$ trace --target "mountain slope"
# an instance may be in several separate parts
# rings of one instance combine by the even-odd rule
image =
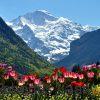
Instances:
[[[40,56],[37,54],[27,46],[27,44],[17,35],[15,33],[10,27],[6,25],[6,24],[0,16],[0,62],[6,63],[10,65],[23,66],[31,66],[33,70],[37,70],[44,67],[48,67],[46,66],[50,67],[50,64]]]
[[[69,54],[70,48],[70,44],[72,41],[77,39],[85,33],[85,32],[97,29],[97,27],[84,26],[84,27],[81,25],[71,21],[66,18],[60,17],[55,17],[46,11],[42,10],[36,10],[38,11],[31,12],[24,15],[20,16],[17,18],[8,23],[14,30],[29,46],[35,51],[42,56],[47,58],[48,61],[52,62],[56,62],[62,59],[67,55]]]
[[[69,55],[59,62],[56,64],[59,66],[63,66],[61,65],[66,66],[72,66],[76,64],[80,64],[81,65],[93,63],[99,61],[100,61],[100,29],[98,29],[98,30],[90,32],[87,33],[83,35],[80,39],[76,40],[71,43],[71,49]]]

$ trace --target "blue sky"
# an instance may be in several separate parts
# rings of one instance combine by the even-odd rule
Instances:
[[[100,0],[0,0],[0,16],[4,18],[7,21],[9,21],[15,18],[28,12],[29,12],[39,9],[37,10],[42,9],[47,10],[53,14],[53,15],[58,17],[60,16],[65,17],[83,25],[87,24],[96,26],[99,25],[100,27]]]

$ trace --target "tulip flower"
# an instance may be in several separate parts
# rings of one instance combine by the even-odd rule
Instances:
[[[10,70],[9,75],[12,77],[16,76],[16,72],[15,71],[11,71]]]
[[[91,67],[92,68],[96,68],[96,64],[92,64]]]
[[[72,81],[74,82],[71,82],[71,86],[77,86],[77,82],[76,81]]]
[[[87,85],[83,82],[78,82],[77,85],[81,87],[85,86]]]
[[[57,74],[53,74],[52,76],[53,80],[57,80],[58,79],[58,75]]]
[[[64,77],[59,77],[58,80],[60,83],[64,83],[65,80]]]
[[[34,82],[34,84],[39,85],[40,83],[40,79],[35,79]]]
[[[59,70],[57,67],[55,70],[54,68],[53,74],[57,74]]]
[[[82,69],[83,71],[87,71],[88,69],[88,67],[87,66],[83,66]]]
[[[61,67],[59,68],[60,72],[64,73],[65,71],[66,73],[66,68],[65,67]]]
[[[46,80],[47,83],[51,83],[51,78],[49,78],[47,79]]]
[[[91,70],[92,66],[93,65],[87,65],[88,70]]]
[[[69,78],[73,78],[72,72],[69,72]]]
[[[6,80],[9,79],[9,75],[7,74],[6,74],[2,77]]]
[[[20,80],[19,82],[18,80],[18,85],[21,86],[22,86],[26,83],[22,80]]]
[[[72,73],[72,78],[76,79],[77,78],[77,74],[76,73]]]
[[[77,78],[77,74],[72,72],[69,72],[69,78],[75,78],[73,79]]]
[[[78,77],[79,79],[83,79],[84,77],[84,75],[83,74],[79,74]]]
[[[87,85],[83,82],[79,82],[73,81],[72,83],[71,81],[71,86],[75,86],[73,87],[77,86],[82,87]]]
[[[67,72],[63,72],[63,74],[64,78],[68,78],[69,77],[69,73]]]
[[[22,80],[26,82],[28,81],[28,77],[29,76],[25,75],[23,77],[22,75]]]
[[[51,83],[51,77],[49,76],[45,76],[44,78],[47,83]]]
[[[29,79],[33,81],[34,79],[35,81],[35,76],[33,75],[29,75]]]
[[[16,73],[16,75],[12,77],[16,80],[18,79],[18,75]]]
[[[93,78],[94,76],[94,72],[88,72],[87,74],[88,78]]]

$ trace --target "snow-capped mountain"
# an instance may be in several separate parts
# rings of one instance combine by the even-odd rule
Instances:
[[[94,30],[100,28],[98,27],[92,27],[85,25],[87,26],[83,26],[74,22],[73,22],[66,18],[60,17],[55,17],[51,14],[48,12],[44,10],[36,10],[38,11],[31,12],[24,15],[20,16],[17,18],[9,22],[6,23],[11,26],[14,30],[29,46],[35,51],[42,56],[46,58],[47,58],[47,60],[51,62],[55,62],[60,60],[64,58],[65,56],[69,54],[70,48],[70,43],[74,40],[78,39],[81,36],[86,32]]]

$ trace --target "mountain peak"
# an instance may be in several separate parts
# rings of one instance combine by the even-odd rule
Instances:
[[[19,16],[16,20],[15,18],[12,22],[16,24],[16,23],[19,24],[18,22],[24,22],[21,20],[27,21],[32,24],[39,25],[41,26],[46,24],[46,20],[50,21],[54,21],[58,19],[57,18],[50,14],[48,11],[44,10],[38,10],[31,12],[24,14],[26,15]]]
[[[53,16],[49,11],[45,10],[37,10],[33,12],[40,12],[48,15]]]

